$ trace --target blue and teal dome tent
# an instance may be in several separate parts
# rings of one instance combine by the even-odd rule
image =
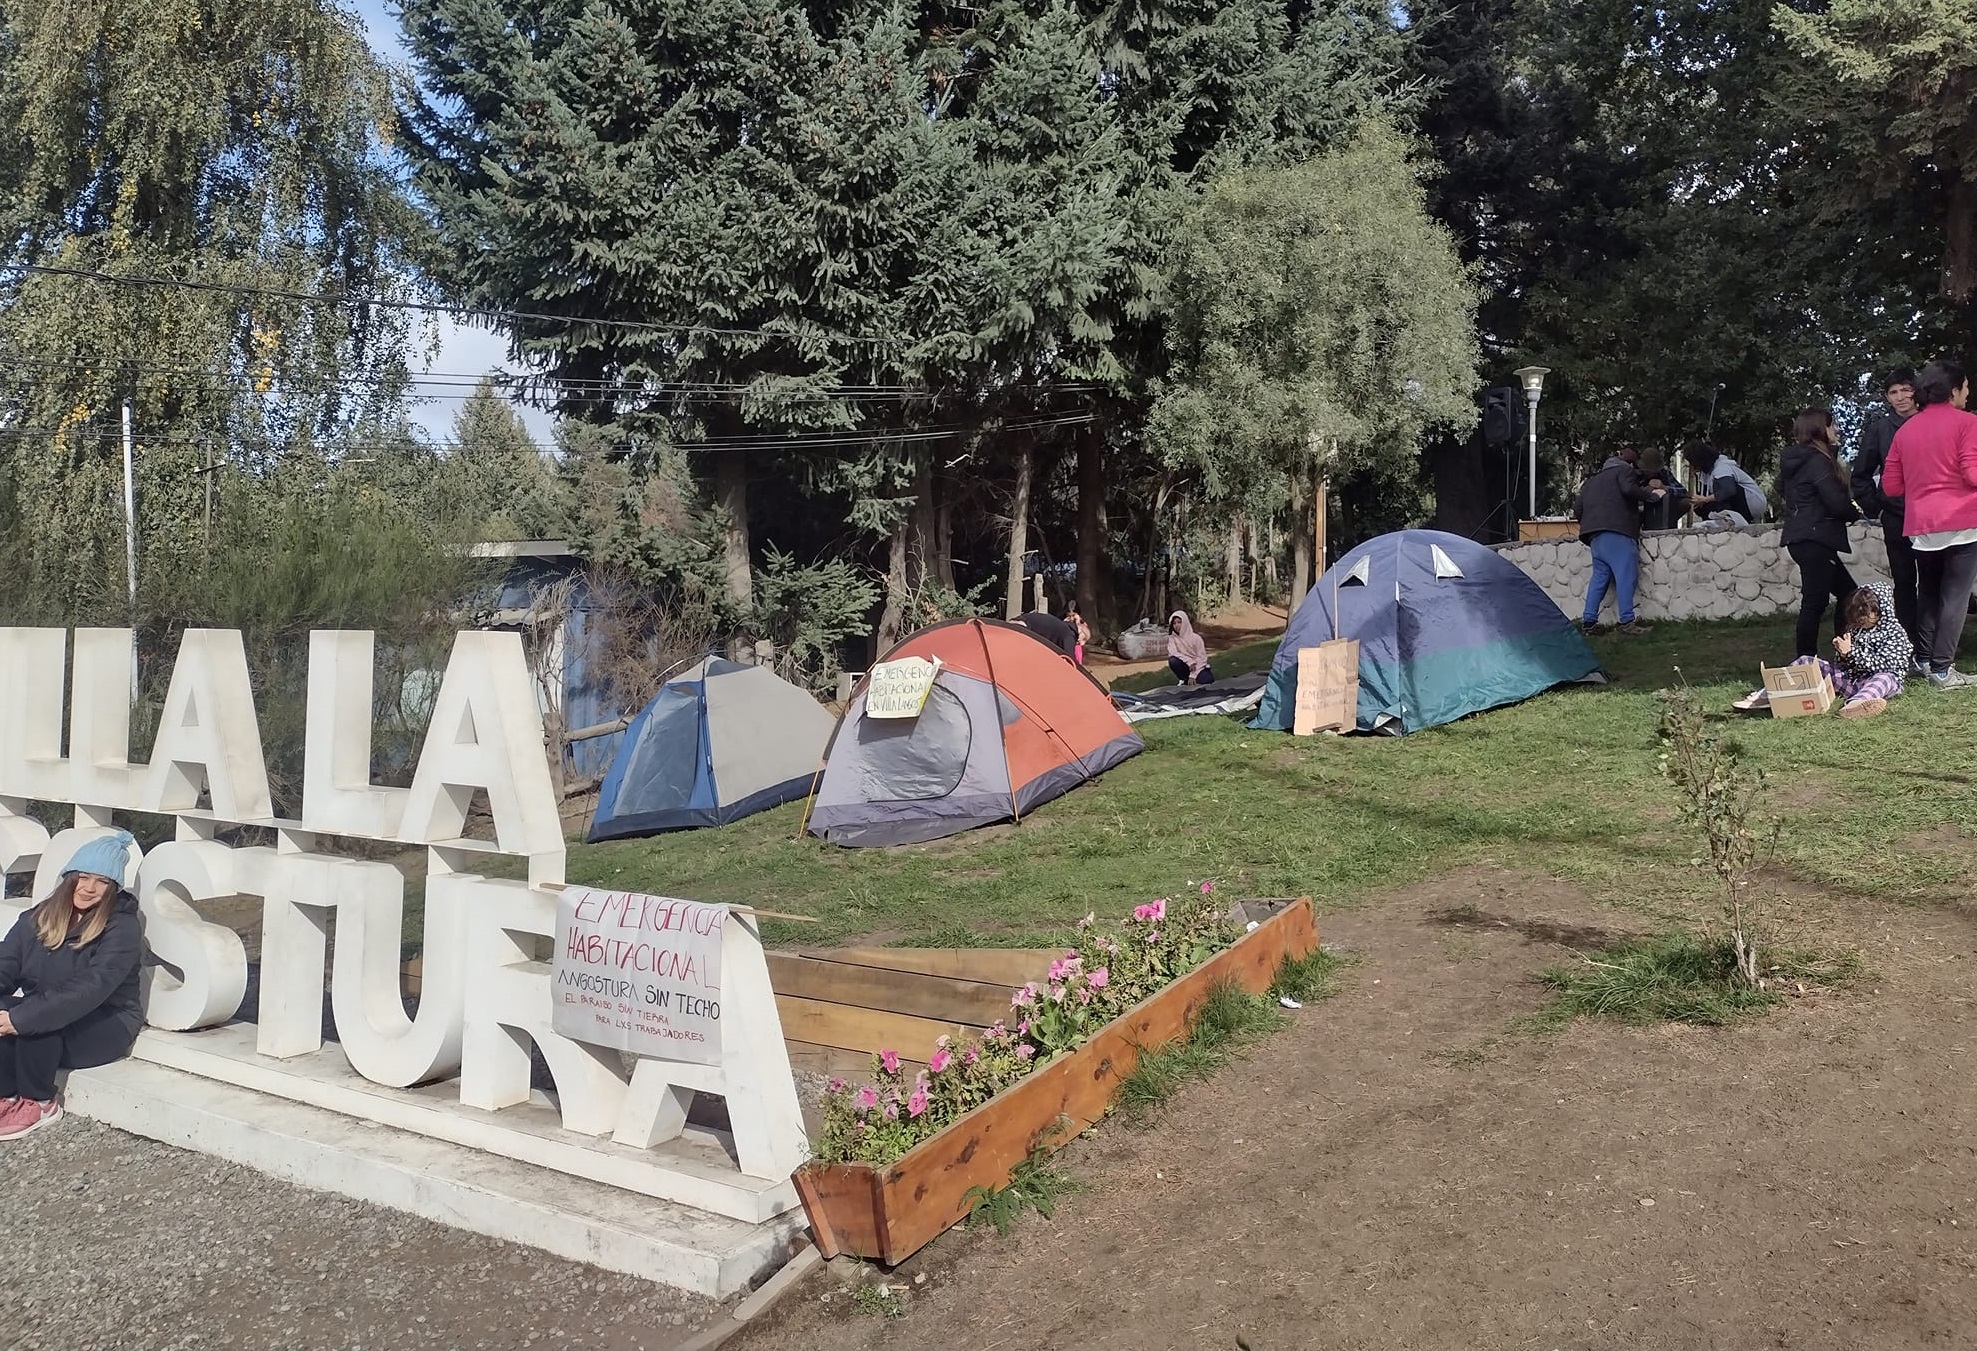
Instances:
[[[1300,650],[1340,637],[1360,642],[1358,729],[1402,734],[1440,725],[1479,711],[1519,702],[1561,683],[1602,679],[1600,666],[1576,625],[1528,575],[1494,551],[1471,540],[1437,531],[1411,530],[1383,535],[1350,551],[1328,570],[1292,617],[1275,657],[1253,729],[1291,730]]]
[[[728,823],[807,794],[819,770],[836,720],[807,693],[764,668],[710,658],[668,682],[630,724],[601,788],[589,842]]]

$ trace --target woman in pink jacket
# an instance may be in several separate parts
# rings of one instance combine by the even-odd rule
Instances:
[[[1905,497],[1904,531],[1915,551],[1918,577],[1917,652],[1929,667],[1927,678],[1936,688],[1958,688],[1977,683],[1953,667],[1977,573],[1977,416],[1964,411],[1970,393],[1968,377],[1960,364],[1945,360],[1928,365],[1915,382],[1919,409],[1896,433],[1883,469],[1883,490],[1889,497]]]

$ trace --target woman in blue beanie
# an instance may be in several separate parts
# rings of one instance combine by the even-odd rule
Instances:
[[[144,944],[137,900],[123,888],[132,836],[119,831],[89,841],[76,851],[51,895],[19,918],[0,944],[0,1141],[19,1139],[59,1119],[63,1111],[55,1096],[58,1070],[97,1067],[122,1058],[131,1049],[142,1021],[139,974]]]

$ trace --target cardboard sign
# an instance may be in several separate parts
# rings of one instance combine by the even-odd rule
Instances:
[[[1306,736],[1325,730],[1350,731],[1356,728],[1359,687],[1359,644],[1357,640],[1333,640],[1312,648],[1299,649],[1293,735]]]
[[[882,719],[908,719],[917,717],[929,696],[940,667],[938,660],[911,657],[879,664],[870,669],[864,716]]]
[[[708,1064],[721,1063],[721,955],[727,916],[726,906],[570,885],[559,894],[552,982],[552,1030],[571,1039],[653,1058]]]
[[[1829,710],[1836,697],[1832,683],[1818,664],[1808,662],[1781,668],[1761,667],[1762,675],[1772,717],[1783,718],[1823,714]]]

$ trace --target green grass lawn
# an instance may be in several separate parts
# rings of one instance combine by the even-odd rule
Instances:
[[[1642,914],[1645,926],[1681,922],[1709,903],[1711,879],[1691,861],[1699,850],[1656,766],[1657,689],[1684,677],[1721,707],[1756,683],[1760,661],[1789,659],[1790,619],[1659,626],[1651,636],[1594,640],[1614,683],[1564,690],[1408,737],[1293,738],[1206,716],[1142,724],[1147,751],[1022,821],[921,847],[848,851],[798,837],[800,804],[763,814],[732,827],[572,849],[571,880],[815,914],[821,925],[771,924],[770,940],[786,944],[870,939],[926,945],[1024,945],[1050,938],[1090,910],[1113,915],[1191,880],[1215,877],[1240,895],[1310,894],[1331,907],[1484,861],[1556,877]],[[1914,686],[1879,719],[1753,719],[1735,724],[1734,739],[1770,776],[1768,811],[1784,821],[1772,875],[1780,889],[1865,896],[1897,904],[1962,903],[1977,796],[1970,774],[1977,691],[1942,693]],[[1215,656],[1218,675],[1267,664],[1274,639]]]

